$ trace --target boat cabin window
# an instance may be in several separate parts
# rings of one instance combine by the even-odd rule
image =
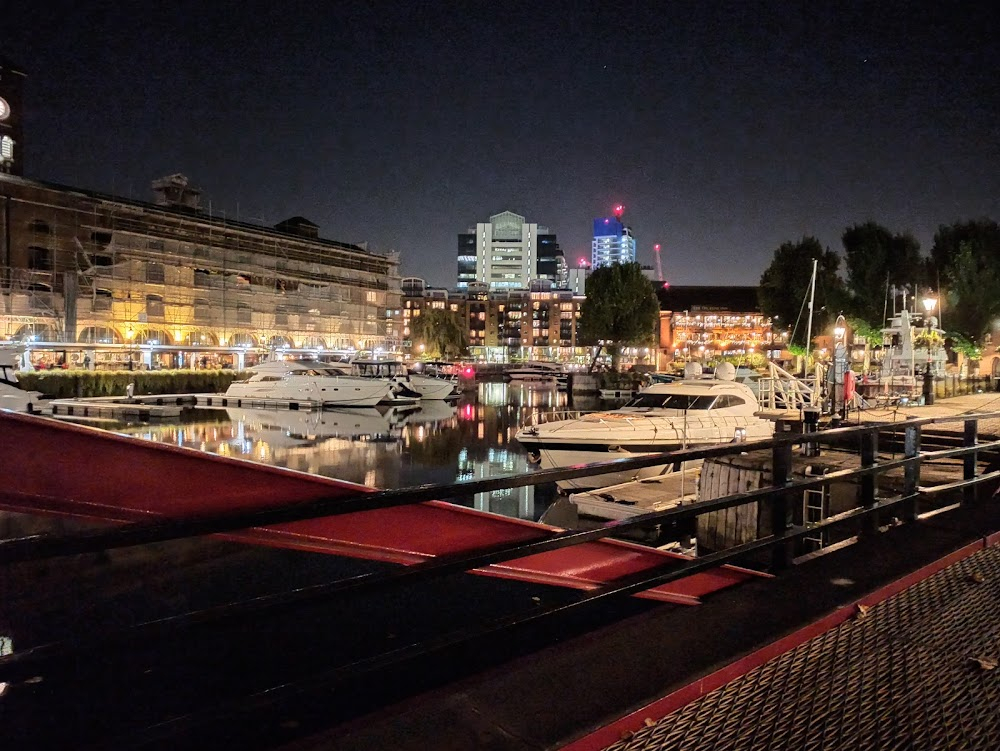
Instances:
[[[669,394],[661,394],[643,393],[625,406],[633,408],[655,408],[685,410],[709,410],[717,399],[715,395]]]
[[[714,404],[714,408],[736,407],[745,405],[746,401],[742,398],[738,396],[727,394],[723,394],[718,397],[716,403]]]

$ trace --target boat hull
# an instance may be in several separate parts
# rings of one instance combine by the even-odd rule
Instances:
[[[291,378],[280,381],[240,382],[231,384],[226,393],[227,397],[247,399],[274,399],[296,401],[310,401],[329,407],[373,407],[383,399],[389,390],[389,382],[378,382],[372,379],[326,377],[321,379],[305,379]]]

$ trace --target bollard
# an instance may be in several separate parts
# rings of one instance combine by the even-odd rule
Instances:
[[[803,409],[803,429],[806,434],[818,432],[819,415],[820,415],[819,409],[812,407]],[[808,457],[814,457],[820,455],[819,443],[815,441],[808,441],[803,443],[802,454]]]

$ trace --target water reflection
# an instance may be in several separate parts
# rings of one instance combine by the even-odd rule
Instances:
[[[567,396],[551,386],[480,384],[477,393],[467,394],[456,404],[423,401],[416,407],[312,411],[250,409],[198,410],[182,424],[148,424],[122,428],[118,431],[151,440],[383,488],[408,487],[425,483],[488,478],[528,471],[527,455],[513,439],[519,426],[530,419],[567,408]],[[550,492],[524,487],[453,500],[475,508],[514,517],[537,520],[548,504]]]

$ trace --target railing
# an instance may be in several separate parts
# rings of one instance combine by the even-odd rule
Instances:
[[[370,593],[581,544],[660,524],[695,519],[705,514],[757,501],[770,517],[772,532],[755,540],[690,560],[673,560],[576,595],[574,601],[549,605],[408,645],[396,653],[365,659],[310,679],[310,687],[341,682],[344,678],[530,622],[582,610],[608,598],[633,594],[729,563],[745,562],[750,554],[768,553],[772,573],[792,565],[792,543],[841,525],[854,525],[860,535],[875,535],[889,512],[904,524],[919,520],[925,502],[946,497],[956,506],[976,500],[977,488],[1000,484],[1000,440],[980,441],[980,427],[986,420],[1000,422],[999,412],[842,428],[811,434],[780,433],[770,440],[683,450],[563,469],[543,470],[519,475],[291,503],[263,510],[222,513],[202,517],[129,524],[115,528],[87,529],[61,534],[42,534],[0,542],[0,564],[8,565],[115,549],[335,515],[350,514],[578,478],[752,451],[770,451],[771,486],[636,516],[586,531],[554,530],[540,538],[439,556],[411,566],[389,568],[335,581],[264,596],[41,645],[0,658],[0,682],[33,679],[54,663],[73,663],[82,653],[98,654],[212,624],[238,626],[304,606]],[[792,525],[791,505],[794,495],[841,481],[857,482],[857,507],[820,521]],[[817,477],[791,479],[796,447],[816,444],[858,447],[859,465]],[[920,484],[922,464],[947,460],[962,461],[955,480],[933,486]],[[958,422],[962,428],[944,449],[921,445],[930,428]],[[900,469],[904,477],[902,491],[890,497],[879,494],[879,477]],[[302,688],[292,683],[275,688],[266,698],[273,702]],[[883,436],[900,450],[878,451]]]

